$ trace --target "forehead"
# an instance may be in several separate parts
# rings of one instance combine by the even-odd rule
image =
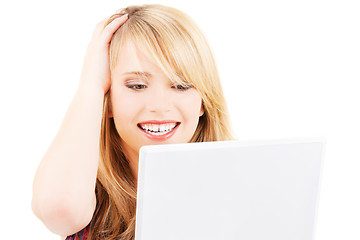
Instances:
[[[144,71],[148,71],[157,72],[161,71],[162,72],[160,67],[146,54],[133,44],[129,42],[125,42],[122,46],[121,45],[118,52],[117,61],[115,68],[115,72],[123,72]]]
[[[129,73],[145,73],[142,75],[148,77],[159,76],[169,78],[173,82],[184,82],[184,78],[180,72],[174,72],[172,75],[170,72],[164,70],[160,65],[156,63],[154,58],[150,57],[150,53],[147,53],[145,49],[141,49],[132,42],[131,41],[127,41],[119,47],[117,61],[112,72],[113,77],[124,75],[129,75]]]

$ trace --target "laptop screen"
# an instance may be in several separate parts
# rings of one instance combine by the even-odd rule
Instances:
[[[211,239],[284,240],[295,239],[308,240],[312,239],[317,203],[317,196],[323,148],[323,142],[316,140],[306,141],[286,141],[246,142],[234,141],[148,146],[142,148],[140,152],[138,183],[137,215],[135,240],[201,239]]]

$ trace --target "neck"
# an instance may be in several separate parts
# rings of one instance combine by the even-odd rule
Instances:
[[[133,175],[135,179],[136,180],[137,180],[138,174],[138,167],[139,155],[138,151],[132,150],[125,146],[126,144],[123,143],[122,146],[123,152],[128,162]]]

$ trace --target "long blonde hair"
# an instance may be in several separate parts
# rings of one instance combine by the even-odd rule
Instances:
[[[141,6],[130,6],[121,10],[108,19],[107,25],[115,18],[125,14],[129,14],[129,18],[113,36],[110,46],[110,65],[111,71],[116,65],[118,56],[124,43],[129,42],[133,44],[156,63],[170,79],[195,86],[202,98],[204,113],[200,118],[197,128],[190,142],[220,141],[232,139],[228,114],[224,97],[214,57],[204,36],[199,29],[187,15],[177,9],[160,5],[143,5]],[[122,150],[119,137],[113,119],[109,115],[111,106],[109,92],[105,96],[100,141],[100,160],[96,188],[97,206],[89,229],[89,239],[133,239],[135,231],[136,191],[136,178],[130,169],[129,164]]]

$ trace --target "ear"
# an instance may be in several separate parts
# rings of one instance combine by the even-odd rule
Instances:
[[[111,99],[111,95],[109,95],[108,98],[108,118],[113,118],[112,104]]]
[[[200,110],[199,117],[203,116],[204,114],[204,108],[202,103],[201,105],[201,109]]]

